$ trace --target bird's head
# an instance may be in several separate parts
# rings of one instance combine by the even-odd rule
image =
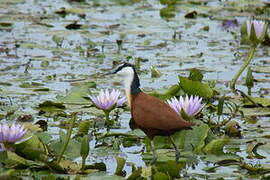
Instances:
[[[112,74],[116,74],[120,76],[123,80],[126,90],[132,93],[137,93],[141,91],[139,87],[140,87],[140,83],[139,78],[136,72],[135,68],[132,64],[128,63],[123,63],[125,64],[120,65],[117,69],[112,72]]]
[[[135,69],[133,65],[129,63],[125,63],[121,65],[118,68],[112,72],[112,74],[116,74],[120,76],[121,77],[133,77],[134,75]]]

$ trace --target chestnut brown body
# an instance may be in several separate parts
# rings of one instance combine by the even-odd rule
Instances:
[[[169,136],[173,134],[177,131],[185,129],[191,129],[192,123],[186,121],[181,118],[170,106],[159,99],[153,96],[148,95],[142,92],[139,92],[135,94],[131,94],[131,110],[132,118],[137,126],[144,131],[147,136],[152,139],[156,136]]]

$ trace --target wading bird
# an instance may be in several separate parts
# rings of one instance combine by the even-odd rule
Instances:
[[[124,63],[124,64],[120,66],[114,71],[112,73],[120,76],[123,80],[125,88],[125,93],[127,97],[128,103],[131,108],[131,112],[132,118],[136,126],[142,130],[149,137],[151,144],[151,149],[153,153],[153,158],[151,164],[155,163],[157,159],[157,154],[154,146],[153,139],[156,136],[168,136],[175,150],[176,154],[176,161],[178,161],[180,157],[180,153],[178,149],[171,136],[173,134],[177,131],[185,129],[191,129],[192,123],[186,121],[181,118],[170,106],[159,99],[153,96],[143,93],[140,88],[140,81],[136,71],[133,65],[128,63]]]

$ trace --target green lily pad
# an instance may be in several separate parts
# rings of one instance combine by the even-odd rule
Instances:
[[[197,153],[202,153],[202,150],[203,148],[206,144],[206,139],[210,130],[209,126],[206,124],[202,123],[199,125],[193,126],[193,128],[192,130],[188,130],[177,132],[174,136],[174,138],[176,145],[185,151],[191,151]]]
[[[264,107],[270,107],[270,99],[268,98],[254,97],[249,96],[249,98],[257,104],[262,105]],[[246,101],[245,103],[245,107],[246,106],[254,105],[249,101]]]
[[[180,171],[185,167],[185,163],[178,163],[174,160],[169,160],[169,161],[159,164],[157,164],[157,168],[159,172],[161,172],[165,174],[168,174],[171,178],[175,178],[179,177]]]
[[[22,155],[28,159],[39,159],[42,155],[46,155],[47,154],[47,150],[44,145],[40,140],[39,137],[33,134],[30,139],[26,141],[16,145],[16,151],[17,153]]]
[[[43,111],[52,113],[53,112],[57,112],[62,111],[67,108],[61,103],[57,103],[52,101],[46,101],[44,102],[40,104],[39,103],[38,109],[42,110]]]
[[[218,164],[226,161],[227,162],[240,162],[241,158],[241,157],[235,154],[227,153],[226,154],[218,155],[211,154],[202,156],[203,160],[209,162]]]
[[[262,73],[270,73],[270,67],[268,66],[256,66],[252,67],[252,69],[253,72]]]
[[[66,158],[72,159],[76,158],[80,156],[81,143],[80,143],[74,139],[70,139],[70,140],[67,147],[65,153],[64,151],[64,155],[66,156]],[[49,146],[54,152],[58,154],[62,149],[63,145],[64,146],[66,135],[63,131],[60,131],[60,139],[55,141],[50,144],[49,145]]]
[[[241,108],[239,109],[243,112],[244,116],[270,116],[270,108],[267,108],[258,107],[254,108]]]
[[[84,82],[82,83],[78,83],[72,88],[71,89],[65,96],[60,96],[56,99],[59,101],[64,103],[77,104],[75,103],[81,104],[85,103],[86,104],[90,104],[90,101],[84,98],[90,94],[90,88],[92,88],[96,87],[96,83],[94,82]]]
[[[213,90],[212,90],[208,84],[203,83],[199,81],[193,81],[185,77],[179,76],[180,83],[180,87],[188,94],[192,95],[196,95],[205,98],[211,98],[214,94]]]
[[[115,175],[119,175],[119,176],[123,175],[123,169],[125,165],[126,161],[125,159],[120,157],[116,157],[117,165],[115,173]]]
[[[215,154],[217,155],[225,153],[223,151],[223,147],[229,142],[229,138],[220,138],[222,139],[217,139],[213,140],[204,147],[203,151],[207,154]]]
[[[124,180],[126,179],[120,176],[113,175],[109,175],[104,172],[94,172],[96,173],[87,174],[89,175],[84,175],[80,177],[80,180],[90,180],[88,179],[95,180]]]
[[[170,88],[166,90],[163,92],[159,92],[155,91],[148,93],[151,95],[159,98],[163,100],[165,100],[175,96],[179,96],[184,94],[184,93],[181,88],[178,84],[174,85],[173,85],[169,87]]]

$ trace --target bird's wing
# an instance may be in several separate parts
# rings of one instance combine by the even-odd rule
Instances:
[[[132,116],[137,125],[144,128],[151,129],[167,130],[182,129],[189,128],[192,124],[189,122],[183,120],[170,106],[159,99],[155,97],[148,95],[144,93],[140,92],[132,99],[132,106],[131,110],[132,112]]]

